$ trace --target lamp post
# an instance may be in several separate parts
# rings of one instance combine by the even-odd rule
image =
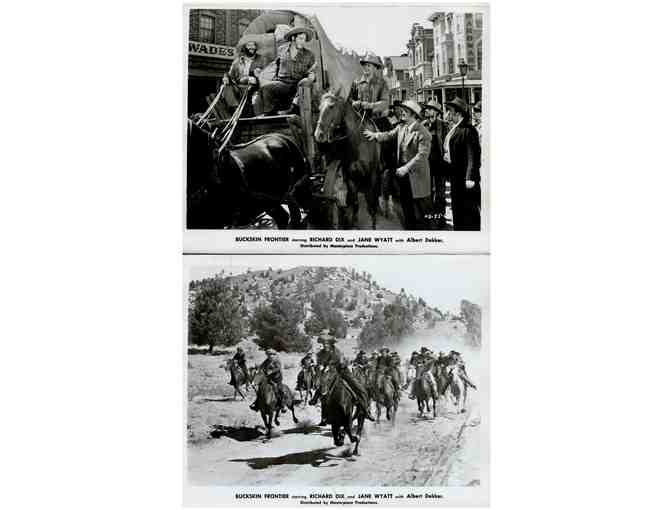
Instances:
[[[459,66],[458,64],[460,74],[462,79],[462,97],[465,101],[467,103],[469,102],[465,96],[465,89],[464,82],[468,69],[468,64],[463,60],[465,59],[460,59]]]

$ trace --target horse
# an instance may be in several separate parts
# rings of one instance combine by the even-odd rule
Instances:
[[[346,383],[336,371],[331,370],[323,375],[320,390],[323,401],[323,415],[331,426],[332,437],[335,446],[343,446],[345,434],[347,434],[350,442],[356,444],[352,454],[358,455],[364,421],[364,413],[356,405],[357,400]],[[358,420],[356,429],[353,433],[353,423],[354,419]]]
[[[246,401],[246,393],[250,390],[251,375],[250,378],[246,378],[242,368],[232,357],[227,363],[227,367],[231,375],[231,380],[230,384],[234,387],[234,402],[238,393]],[[245,395],[241,390],[242,385],[245,385]]]
[[[376,422],[379,424],[380,420],[381,409],[383,406],[386,410],[386,419],[394,423],[398,406],[399,397],[395,390],[391,375],[384,375],[379,378],[375,395],[375,399],[377,412],[377,418]]]
[[[406,389],[414,380],[416,376],[417,370],[415,366],[411,364],[407,367],[406,374],[406,381],[404,385],[403,389]]]
[[[423,375],[416,377],[413,383],[413,392],[417,401],[418,409],[421,417],[424,415],[425,407],[428,412],[430,409],[430,398],[432,402],[433,417],[437,417],[436,404],[437,396],[433,388],[429,378],[429,373],[424,373]]]
[[[301,402],[302,400],[304,409],[311,398],[316,386],[316,376],[312,367],[308,368],[303,368],[297,377],[297,390],[299,391]]]
[[[260,371],[254,376],[254,383],[257,393],[257,405],[266,429],[266,435],[270,439],[273,425],[280,426],[279,417],[281,406],[277,399],[273,383],[268,380],[264,373]],[[292,416],[294,423],[298,423],[297,417],[295,416],[294,403],[290,389],[285,384],[281,384],[284,401],[285,406],[291,410]]]
[[[264,214],[271,216],[279,229],[301,227],[301,204],[305,205],[310,197],[310,166],[298,144],[285,134],[275,133],[260,136],[246,143],[219,148],[215,139],[206,131],[188,120],[187,141],[187,229],[213,229],[251,225]],[[283,205],[287,206],[289,214],[284,210]]]
[[[460,408],[460,397],[462,397],[462,405],[459,412],[464,414],[466,411],[466,405],[468,389],[470,385],[460,376],[461,367],[458,365],[452,365],[448,368],[447,381],[447,387],[450,391],[453,402],[456,407]],[[475,386],[473,386],[474,390]]]
[[[445,365],[443,365],[436,363],[433,368],[432,372],[436,382],[438,396],[444,396],[447,390],[448,386],[448,376]]]
[[[319,115],[314,134],[318,150],[324,156],[328,166],[339,162],[347,190],[345,205],[341,199],[339,206],[339,228],[357,228],[359,207],[358,192],[362,191],[365,195],[367,208],[372,220],[372,229],[376,229],[381,177],[381,147],[377,142],[365,140],[361,128],[377,129],[371,120],[359,116],[350,102],[328,90],[320,98]]]

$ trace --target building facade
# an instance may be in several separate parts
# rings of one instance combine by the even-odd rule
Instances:
[[[408,55],[402,55],[400,56],[392,56],[384,57],[383,77],[387,82],[390,93],[390,105],[395,100],[403,101],[411,97],[414,92],[413,83],[411,79],[410,59]]]
[[[222,9],[190,9],[189,14],[188,62],[188,114],[204,111],[208,106],[206,96],[218,90],[221,78],[229,69],[236,54],[236,46],[242,35],[252,21],[264,11],[256,9],[236,10]]]
[[[431,84],[433,74],[432,65],[434,50],[434,44],[433,29],[424,27],[419,23],[414,23],[411,28],[411,37],[407,44],[408,54],[410,61],[410,78],[413,84],[412,98],[420,102],[424,102],[430,99],[431,93],[431,89],[427,89],[427,84]]]
[[[483,44],[483,13],[451,12],[435,12],[427,18],[433,24],[434,44],[434,52],[432,62],[433,79],[427,88],[429,94],[435,96],[438,101],[445,103],[455,97],[461,97],[472,105],[481,100],[482,96]],[[460,65],[463,61],[467,66],[464,78],[464,88]]]

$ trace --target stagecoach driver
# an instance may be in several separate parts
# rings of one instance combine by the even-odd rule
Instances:
[[[222,97],[223,101],[226,106],[228,113],[233,113],[239,105],[241,99],[246,86],[250,86],[250,100],[247,101],[245,109],[245,116],[247,116],[253,111],[248,107],[252,104],[251,97],[251,93],[259,86],[258,78],[264,66],[262,58],[257,52],[257,43],[253,40],[242,38],[240,46],[239,55],[232,63],[228,73],[223,76],[222,80],[223,90]]]
[[[314,71],[316,60],[312,52],[304,45],[312,39],[312,31],[305,27],[296,27],[285,34],[285,40],[291,42],[287,47],[279,51],[275,63],[275,74],[273,80],[260,88],[256,109],[259,114],[271,114],[275,112],[282,115],[299,114],[297,93],[299,86],[309,86],[316,80]]]
[[[431,149],[431,135],[421,121],[422,110],[419,104],[413,100],[407,100],[402,103],[402,122],[390,131],[375,133],[369,130],[364,130],[363,134],[368,139],[381,143],[391,140],[396,141],[398,167],[395,173],[399,186],[401,203],[404,219],[404,228],[408,230],[422,230],[426,228],[425,215],[431,208],[431,187],[429,161],[429,157]]]
[[[282,372],[282,366],[277,356],[277,352],[273,349],[270,348],[266,350],[267,359],[260,365],[260,370],[267,378],[272,385],[276,395],[280,408],[281,412],[286,412],[283,395],[282,384],[283,379]],[[249,408],[255,411],[258,411],[258,401],[256,400]]]
[[[354,378],[346,363],[345,359],[340,350],[335,347],[336,339],[330,335],[324,339],[324,344],[326,352],[328,355],[328,364],[333,367],[348,384],[355,394],[356,399],[361,411],[365,414],[365,418],[371,421],[375,421],[375,419],[370,413],[368,406],[368,396],[365,389],[356,378]]]

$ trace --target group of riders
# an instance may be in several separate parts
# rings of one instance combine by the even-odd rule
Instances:
[[[390,102],[390,90],[382,74],[383,60],[377,55],[368,51],[360,60],[363,75],[352,84],[348,98],[356,112],[372,121],[374,131],[364,130],[366,139],[383,144],[382,150],[384,167],[379,200],[384,213],[389,215],[393,206],[392,197],[396,198],[403,212],[401,216],[404,229],[425,231],[435,221],[440,229],[445,223],[445,182],[450,181],[454,230],[480,230],[480,121],[481,109],[480,102],[472,107],[458,96],[442,105],[434,98],[424,104],[411,100]],[[273,115],[298,114],[298,91],[300,87],[310,87],[316,80],[316,58],[306,45],[313,37],[312,29],[296,26],[284,34],[284,41],[290,44],[280,50],[274,62],[273,78],[262,83],[260,79],[264,63],[258,52],[258,43],[248,37],[241,40],[239,54],[222,80],[221,99],[225,109],[232,114],[242,106],[242,117]]]
[[[426,378],[436,399],[445,388],[439,388],[436,381],[440,374],[459,378],[466,387],[477,389],[467,374],[464,361],[459,352],[452,350],[447,353],[441,352],[437,354],[424,346],[418,351],[414,351],[403,368],[400,355],[386,347],[368,353],[361,349],[350,363],[336,345],[336,338],[324,331],[317,341],[324,346],[315,353],[310,349],[300,361],[301,369],[297,377],[296,391],[315,392],[309,404],[316,405],[321,398],[323,403],[327,396],[328,385],[324,383],[326,374],[334,372],[345,382],[355,400],[356,405],[367,420],[376,421],[369,409],[371,400],[378,400],[378,391],[384,379],[389,380],[394,388],[394,400],[398,403],[401,390],[411,387],[409,398],[414,399],[415,382]],[[270,348],[265,351],[267,357],[257,369],[257,373],[263,374],[268,382],[272,384],[281,407],[281,412],[286,412],[284,403],[292,401],[292,396],[283,394],[289,388],[283,384],[282,365],[275,350]],[[232,361],[241,369],[246,380],[251,380],[244,351],[239,347]],[[321,426],[327,425],[323,405]],[[249,407],[255,411],[259,410],[257,400]],[[233,385],[233,366],[231,372]]]

